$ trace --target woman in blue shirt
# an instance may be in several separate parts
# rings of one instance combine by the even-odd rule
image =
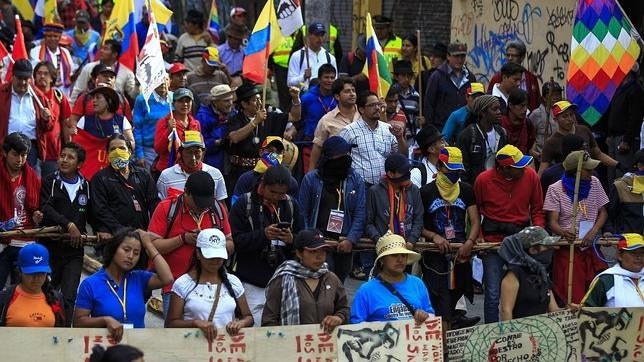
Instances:
[[[379,239],[376,245],[377,258],[372,272],[373,277],[359,288],[355,295],[351,309],[351,323],[415,319],[416,324],[421,324],[434,313],[429,297],[428,291],[420,278],[405,273],[406,267],[420,259],[420,254],[407,249],[405,239],[388,231],[384,236]]]
[[[124,328],[144,328],[145,306],[144,293],[146,289],[150,290],[160,288],[173,282],[172,274],[166,261],[159,253],[150,240],[149,234],[142,230],[127,229],[117,233],[105,247],[103,268],[83,281],[80,285],[76,301],[73,327],[94,328],[106,327],[111,337],[118,343],[122,337]],[[155,273],[144,270],[149,260],[154,266]]]

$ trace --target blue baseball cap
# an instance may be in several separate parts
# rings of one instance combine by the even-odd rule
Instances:
[[[330,158],[336,157],[342,155],[347,154],[357,145],[350,144],[343,138],[339,136],[332,136],[325,140],[322,147],[322,153],[325,157]]]
[[[312,23],[308,28],[309,33],[312,34],[320,35],[321,34],[326,34],[326,29],[322,23],[316,22],[317,23]]]
[[[25,246],[20,250],[18,258],[18,266],[23,274],[47,273],[51,273],[51,269],[49,265],[49,251],[42,245],[37,243],[33,243]]]
[[[186,97],[194,101],[194,97],[192,92],[189,89],[185,88],[179,88],[173,92],[173,102],[181,99]]]

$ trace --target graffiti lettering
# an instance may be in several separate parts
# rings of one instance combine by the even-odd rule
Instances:
[[[564,63],[568,63],[569,59],[569,44],[564,42],[560,44],[556,44],[555,35],[553,31],[548,31],[546,35],[546,40],[550,50],[552,53],[556,53],[563,61]]]
[[[494,7],[494,17],[495,21],[499,21],[503,19],[514,21],[518,20],[519,12],[519,6],[516,0],[494,0],[493,9]]]
[[[507,42],[518,39],[517,33],[496,33],[492,31],[487,31],[485,24],[476,24],[474,27],[474,42],[472,50],[468,53],[472,66],[480,72],[486,74],[492,74],[502,67],[504,62],[505,46]]]
[[[556,29],[560,27],[569,25],[572,26],[574,19],[574,10],[570,9],[560,6],[558,6],[552,9],[545,7],[548,14],[548,25]]]
[[[483,1],[481,0],[471,0],[471,6],[473,11],[475,15],[479,16],[479,17],[483,15]]]
[[[559,64],[559,59],[556,59],[555,65],[553,68],[553,72],[558,80],[563,80],[565,79],[566,69],[562,68],[564,67]]]
[[[468,13],[461,16],[457,16],[452,18],[451,26],[451,30],[453,35],[455,39],[462,38],[467,38],[471,34],[472,28],[474,21],[474,14]]]
[[[521,22],[522,26],[522,31],[521,33],[524,37],[527,44],[532,43],[533,37],[534,25],[534,17],[540,18],[542,13],[540,7],[533,7],[529,2],[524,5]]]
[[[527,55],[527,59],[528,69],[532,71],[537,77],[542,84],[543,80],[542,76],[544,72],[546,63],[546,57],[549,53],[549,49],[545,49],[543,50],[538,50],[535,52],[530,51]]]

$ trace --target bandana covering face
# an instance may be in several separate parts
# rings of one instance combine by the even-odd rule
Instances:
[[[112,167],[116,170],[125,169],[129,162],[130,154],[128,151],[121,149],[113,149],[108,155],[108,159]]]
[[[458,182],[459,175],[456,173],[451,173],[450,175],[446,175],[439,171],[436,175],[436,180],[435,180],[437,188],[441,197],[449,203],[453,203],[458,197],[460,193],[460,185]],[[455,175],[457,176],[455,181],[452,182],[451,175]]]

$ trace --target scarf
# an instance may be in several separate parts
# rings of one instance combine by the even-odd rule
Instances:
[[[189,167],[185,164],[184,163],[181,157],[179,157],[177,163],[185,173],[190,174],[194,173],[194,172],[202,170],[203,165],[203,161],[199,161],[195,167]]]
[[[23,167],[22,178],[22,183],[25,187],[26,191],[25,200],[25,209],[29,215],[27,219],[27,225],[21,225],[27,228],[31,228],[31,213],[39,207],[40,180],[34,170],[27,164]],[[4,185],[0,192],[0,220],[4,221],[14,217],[14,197],[10,189],[11,179],[5,164],[5,158],[0,155],[0,185]]]
[[[574,198],[575,176],[568,176],[565,172],[562,177],[562,187],[572,202]],[[591,180],[580,180],[580,184],[578,197],[578,201],[584,200],[588,197],[591,187]]]
[[[460,183],[458,182],[453,183],[443,172],[437,172],[435,182],[440,195],[443,199],[451,204],[457,199],[460,193]]]
[[[533,273],[539,277],[541,281],[540,286],[541,292],[547,291],[551,286],[551,281],[544,265],[536,260],[528,254],[517,234],[516,234],[505,237],[498,251],[499,256],[509,264],[528,268]],[[544,293],[540,293],[540,295],[545,295]]]
[[[69,87],[71,84],[71,61],[63,50],[59,48],[59,56],[57,64],[60,71],[59,79],[57,79],[56,86],[60,86],[61,76],[62,78],[62,83],[65,87]],[[53,63],[51,53],[47,50],[47,46],[44,44],[42,44],[40,50],[39,59],[49,61]]]
[[[303,279],[311,278],[318,279],[325,275],[329,271],[326,262],[318,271],[314,271],[293,260],[287,260],[278,267],[268,284],[269,286],[272,281],[278,277],[282,277],[281,313],[281,325],[300,325],[300,305],[296,282],[296,278]]]
[[[80,44],[84,46],[86,45],[90,38],[90,30],[84,31],[78,30],[80,29],[75,28],[73,33],[74,35],[75,40]]]
[[[508,139],[508,144],[515,145],[522,153],[527,154],[529,153],[528,145],[529,141],[528,133],[527,120],[524,119],[521,123],[517,125],[512,123],[509,116],[503,116],[501,122],[503,128],[507,131]]]
[[[397,214],[399,227],[399,235],[405,236],[406,205],[406,190],[412,183],[408,180],[399,184],[400,188],[400,198],[398,206],[398,210]],[[384,179],[387,185],[387,188],[390,214],[389,212],[389,229],[394,233],[396,229],[394,223],[394,214],[396,214],[395,194],[394,185],[386,175]]]
[[[612,267],[605,270],[598,275],[607,274],[613,275],[614,279],[614,291],[615,307],[619,307],[642,306],[637,304],[640,300],[643,305],[644,303],[644,299],[643,301],[636,291],[634,296],[632,290],[625,278],[641,280],[644,276],[644,269],[638,273],[626,270],[618,263]]]

